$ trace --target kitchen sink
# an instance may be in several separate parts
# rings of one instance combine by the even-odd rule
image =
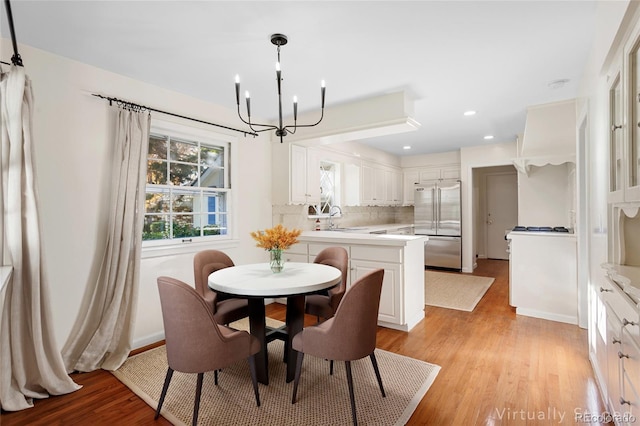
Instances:
[[[340,231],[345,232],[364,231],[368,229],[369,228],[355,227],[335,227],[337,228],[329,229],[331,231]]]

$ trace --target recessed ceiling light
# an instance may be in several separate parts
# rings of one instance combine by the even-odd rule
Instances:
[[[492,135],[488,135],[484,136],[485,141],[486,140],[490,140],[494,138],[494,136]]]
[[[403,149],[406,150],[410,150],[411,148],[411,146],[410,146],[406,145],[408,146],[403,146]]]
[[[548,83],[548,87],[551,89],[558,89],[563,87],[571,80],[564,78],[566,79],[559,79],[552,81]]]
[[[472,116],[476,114],[476,111],[470,110],[469,111],[465,111],[464,114],[466,116]]]

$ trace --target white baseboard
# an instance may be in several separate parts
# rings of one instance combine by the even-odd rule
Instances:
[[[137,349],[156,343],[165,339],[164,331],[159,332],[133,340],[132,345],[132,349]]]
[[[578,320],[577,316],[566,315],[547,312],[540,311],[518,307],[516,310],[516,314],[526,316],[538,318],[548,320],[566,323],[574,325],[578,325]]]

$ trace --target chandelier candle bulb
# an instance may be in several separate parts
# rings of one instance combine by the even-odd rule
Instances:
[[[326,90],[325,84],[325,80],[322,80],[321,83],[321,101],[322,109],[324,108],[325,102],[325,88]]]
[[[248,91],[245,92],[246,102],[247,110],[247,114],[250,118],[250,95]]]
[[[297,96],[294,96],[293,99],[293,109],[294,121],[297,121]]]
[[[239,109],[239,102],[240,84],[240,80],[239,75],[236,75],[235,78],[235,86],[237,105]]]

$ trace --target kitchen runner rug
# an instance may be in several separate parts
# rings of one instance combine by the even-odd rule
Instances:
[[[285,383],[286,365],[282,362],[284,345],[282,341],[276,340],[268,344],[270,385],[259,384],[261,406],[257,408],[252,388],[248,364],[245,359],[219,372],[219,384],[215,387],[213,373],[205,373],[198,421],[199,425],[296,425],[342,425],[351,423],[351,411],[344,362],[336,362],[333,376],[329,375],[329,362],[310,356],[305,356],[296,405],[291,403],[293,382]],[[352,362],[352,366],[358,422],[363,425],[404,425],[428,390],[440,370],[440,366],[377,349],[376,354],[387,398],[381,395],[369,357]],[[162,389],[167,367],[165,345],[131,357],[113,374],[151,407],[156,408]],[[174,425],[191,425],[197,375],[174,372],[162,409],[162,415]],[[234,323],[235,328],[246,328],[245,324]]]
[[[438,272],[429,270],[425,272],[425,304],[427,305],[471,312],[484,295],[494,281],[494,278],[488,277],[481,277],[458,273]]]

